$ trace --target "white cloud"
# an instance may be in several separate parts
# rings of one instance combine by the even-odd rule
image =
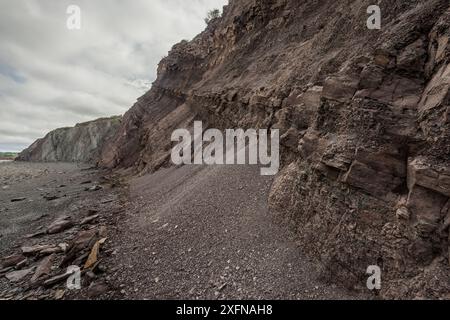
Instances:
[[[56,127],[72,126],[77,123],[99,117],[124,113],[150,86],[156,75],[157,64],[173,45],[183,39],[191,39],[205,28],[203,19],[209,9],[222,7],[228,0],[134,0],[130,1],[116,0],[80,0],[76,1],[32,0],[23,1],[1,0],[0,5],[0,102],[0,151],[10,151],[5,149],[21,149]],[[69,4],[77,4],[81,9],[81,30],[67,30],[66,25],[66,9]]]

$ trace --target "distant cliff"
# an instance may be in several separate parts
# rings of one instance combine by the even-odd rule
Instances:
[[[98,158],[107,142],[113,137],[120,125],[121,121],[121,115],[109,118],[103,118],[88,122],[79,124],[73,127],[61,128],[52,131],[43,138],[37,140],[29,147],[20,153],[16,160],[21,161],[39,161],[50,162],[55,161],[78,162],[89,162],[96,163]]]

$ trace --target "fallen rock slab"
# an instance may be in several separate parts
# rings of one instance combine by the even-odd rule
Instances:
[[[1,260],[1,264],[2,268],[6,268],[14,266],[23,261],[26,258],[21,254],[14,254],[16,255],[11,255],[6,257]]]
[[[68,273],[64,273],[48,279],[43,282],[43,285],[46,287],[50,287],[67,279],[72,274]]]
[[[34,232],[36,233],[26,235],[25,238],[31,239],[32,238],[36,238],[44,235],[47,233],[44,231],[37,231],[39,232]]]
[[[21,280],[29,274],[34,270],[34,267],[31,268],[17,271],[8,272],[10,273],[5,274],[5,277],[12,282],[17,282]]]
[[[55,256],[56,255],[50,255],[43,259],[42,259],[37,268],[32,278],[31,279],[32,282],[36,282],[40,277],[47,275],[49,275],[51,272],[52,263]]]
[[[57,253],[63,252],[62,248],[58,245],[59,246],[50,247],[52,248],[45,249],[39,252],[39,255],[49,255]]]
[[[0,275],[1,275],[10,271],[14,268],[13,267],[10,267],[6,268],[0,270]]]
[[[84,218],[80,223],[82,225],[88,224],[94,221],[99,218],[99,215],[98,214],[96,215],[89,216]]]
[[[76,237],[72,240],[67,249],[65,258],[61,264],[61,266],[66,266],[70,262],[79,257],[81,253],[85,250],[90,249],[95,243],[98,239],[98,232],[94,228],[90,230],[84,231],[79,232]]]
[[[72,227],[73,226],[73,222],[71,220],[67,219],[59,219],[55,221],[47,228],[47,233],[50,234],[54,234],[62,232]]]
[[[35,245],[33,246],[25,246],[21,248],[22,253],[25,255],[35,255],[41,252],[41,251],[49,249],[55,247],[52,245]]]

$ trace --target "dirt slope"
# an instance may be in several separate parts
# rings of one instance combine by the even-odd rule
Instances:
[[[118,285],[117,296],[136,299],[188,299],[245,298],[265,299],[360,298],[364,296],[347,292],[333,285],[319,280],[318,265],[305,257],[295,240],[295,236],[286,226],[282,226],[268,210],[267,198],[272,179],[260,176],[258,167],[249,166],[186,166],[179,168],[164,169],[154,174],[135,179],[130,188],[131,200],[125,221],[119,228],[119,233],[111,240],[118,245],[117,253],[108,264],[117,266],[111,282]]]
[[[111,168],[130,168],[138,172],[151,172],[170,165],[171,134],[174,129],[191,126],[193,120],[202,120],[205,128],[271,128],[281,130],[283,167],[276,179],[269,198],[270,208],[294,222],[304,252],[324,265],[325,273],[338,284],[353,287],[364,280],[367,266],[378,265],[383,273],[382,296],[388,298],[446,298],[450,291],[449,241],[450,217],[450,93],[450,5],[448,0],[383,0],[378,2],[382,15],[382,30],[370,30],[366,27],[367,9],[373,2],[366,0],[337,1],[331,0],[306,1],[288,0],[233,0],[226,6],[222,17],[211,22],[206,30],[192,40],[178,43],[159,64],[158,77],[151,89],[126,113],[113,145],[102,155],[102,164]]]

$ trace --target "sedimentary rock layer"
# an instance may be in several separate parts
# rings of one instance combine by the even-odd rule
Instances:
[[[74,127],[56,129],[47,134],[44,138],[39,139],[21,153],[16,160],[23,161],[33,161],[52,162],[56,161],[73,162],[88,162],[95,163],[99,160],[99,156],[108,145],[113,143],[112,140],[121,123],[121,117],[112,117],[110,118],[104,118],[84,123],[78,124]]]
[[[170,135],[174,128],[191,127],[192,120],[201,120],[212,128],[277,128],[281,130],[284,168],[274,183],[269,201],[273,211],[296,223],[297,232],[304,249],[323,263],[325,276],[353,288],[363,284],[368,265],[379,265],[383,272],[383,297],[448,297],[449,288],[450,152],[449,98],[450,78],[450,6],[447,0],[418,1],[380,0],[383,24],[381,30],[368,30],[366,26],[368,0],[341,1],[243,0],[229,2],[221,18],[213,20],[205,31],[190,42],[184,41],[174,46],[169,55],[160,62],[157,81],[126,115],[112,146],[103,152],[101,164],[111,167],[133,167],[140,171],[152,171],[168,163],[171,148]]]

